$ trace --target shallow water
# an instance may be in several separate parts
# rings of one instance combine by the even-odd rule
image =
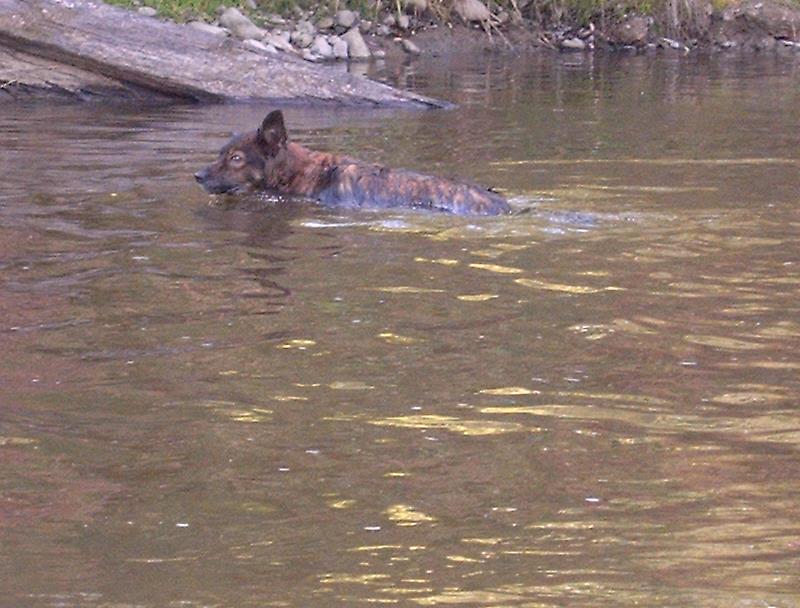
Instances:
[[[0,107],[4,185],[0,193],[0,584],[3,606],[41,607],[288,606],[615,606],[788,607],[800,606],[800,248],[799,64],[783,60],[614,58],[604,61],[567,57],[425,62],[386,71],[381,77],[462,104],[453,112],[420,112],[287,109],[293,137],[313,147],[494,185],[510,196],[519,213],[505,218],[462,218],[406,212],[347,212],[250,200],[233,206],[202,193],[191,178],[230,134],[256,126],[268,108],[251,106],[139,108],[99,106]]]

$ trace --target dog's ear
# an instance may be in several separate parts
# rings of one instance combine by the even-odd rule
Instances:
[[[258,135],[259,143],[270,153],[274,154],[282,146],[286,144],[288,136],[284,124],[282,112],[278,109],[269,113],[263,121],[261,126],[258,131]]]

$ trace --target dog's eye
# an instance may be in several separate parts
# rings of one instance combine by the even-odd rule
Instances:
[[[230,156],[230,161],[235,163],[239,163],[244,161],[244,159],[242,155],[238,153],[235,153]]]

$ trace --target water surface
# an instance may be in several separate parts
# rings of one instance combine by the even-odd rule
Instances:
[[[231,134],[257,126],[268,107],[25,106],[0,108],[4,185],[0,193],[0,585],[3,605],[24,607],[305,606],[608,606],[795,607],[800,605],[800,313],[800,153],[800,66],[785,59],[530,58],[426,62],[386,70],[378,76],[461,104],[449,113],[287,108],[289,130],[303,144],[397,166],[467,178],[500,188],[518,211],[505,218],[464,218],[409,212],[346,212],[256,199],[233,205],[202,193],[191,177]]]

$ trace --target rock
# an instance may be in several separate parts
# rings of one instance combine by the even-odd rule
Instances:
[[[486,22],[491,18],[491,14],[488,8],[479,0],[456,0],[453,4],[453,10],[460,18],[466,22]]]
[[[334,57],[333,48],[329,41],[323,35],[318,35],[314,40],[310,50],[321,58],[324,59],[331,59]]]
[[[277,26],[281,26],[286,24],[286,20],[278,14],[270,14],[266,16],[266,20],[269,24]]]
[[[137,9],[138,14],[148,17],[153,17],[157,15],[157,11],[155,8],[147,6],[143,6]]]
[[[229,35],[228,30],[218,26],[213,25],[200,21],[192,21],[187,24],[191,28],[198,30],[211,34],[218,36],[224,37]]]
[[[358,15],[356,12],[348,10],[341,10],[336,13],[335,18],[335,24],[340,27],[346,30],[351,29],[355,25],[358,20]]]
[[[290,43],[288,33],[279,33],[269,32],[261,39],[265,44],[270,45],[279,50],[287,52],[295,51]]]
[[[360,61],[369,60],[371,53],[362,36],[357,28],[352,28],[340,37],[347,43],[348,49],[348,58],[355,61]]]
[[[393,14],[389,14],[383,19],[382,24],[387,27],[390,28],[394,27],[396,24],[396,19],[394,15]]]
[[[315,27],[310,21],[306,20],[299,20],[294,30],[299,31],[306,32],[313,35],[316,33]]]
[[[421,50],[414,42],[409,39],[403,39],[402,43],[402,47],[405,52],[411,55],[421,55]]]
[[[627,17],[618,24],[610,29],[606,36],[609,43],[614,46],[633,46],[637,47],[642,46],[646,43],[649,36],[651,22],[650,18],[638,15],[632,15]]]
[[[382,49],[376,49],[372,54],[373,58],[378,59],[385,59],[386,55],[386,52]]]
[[[381,24],[383,25],[378,26],[377,33],[380,36],[386,37],[390,35],[391,35],[391,31],[389,27],[385,25]]]
[[[259,8],[258,5],[255,0],[244,0],[244,2],[247,8],[251,10],[256,10]]]
[[[400,15],[397,19],[396,24],[399,29],[404,31],[409,29],[411,24],[410,16],[403,14],[405,15]]]
[[[343,60],[348,58],[348,43],[343,39],[337,36],[332,36],[329,40],[332,47],[333,53],[333,58]]]
[[[359,22],[359,31],[363,34],[368,34],[372,28],[373,24],[372,21],[367,20],[363,20]]]
[[[428,0],[402,0],[402,4],[403,8],[406,12],[412,13],[418,15],[423,13],[427,10],[428,6]]]
[[[266,34],[265,30],[258,27],[254,24],[236,8],[231,7],[223,11],[219,18],[219,23],[230,31],[235,36],[243,40],[248,39],[260,39]]]
[[[317,63],[323,60],[321,57],[309,49],[304,49],[301,54],[301,57],[305,60],[313,63]]]
[[[319,30],[326,31],[333,29],[335,24],[334,20],[330,17],[322,17],[317,23],[317,27]]]
[[[297,30],[291,33],[290,41],[293,45],[299,48],[304,49],[310,47],[314,41],[314,37],[308,32],[303,30]]]
[[[258,40],[248,39],[243,42],[244,46],[249,49],[263,54],[273,54],[277,52],[277,50],[274,46],[266,44]]]
[[[571,51],[584,51],[587,46],[585,42],[579,38],[572,37],[568,37],[561,40],[559,44],[560,48],[564,50]]]

